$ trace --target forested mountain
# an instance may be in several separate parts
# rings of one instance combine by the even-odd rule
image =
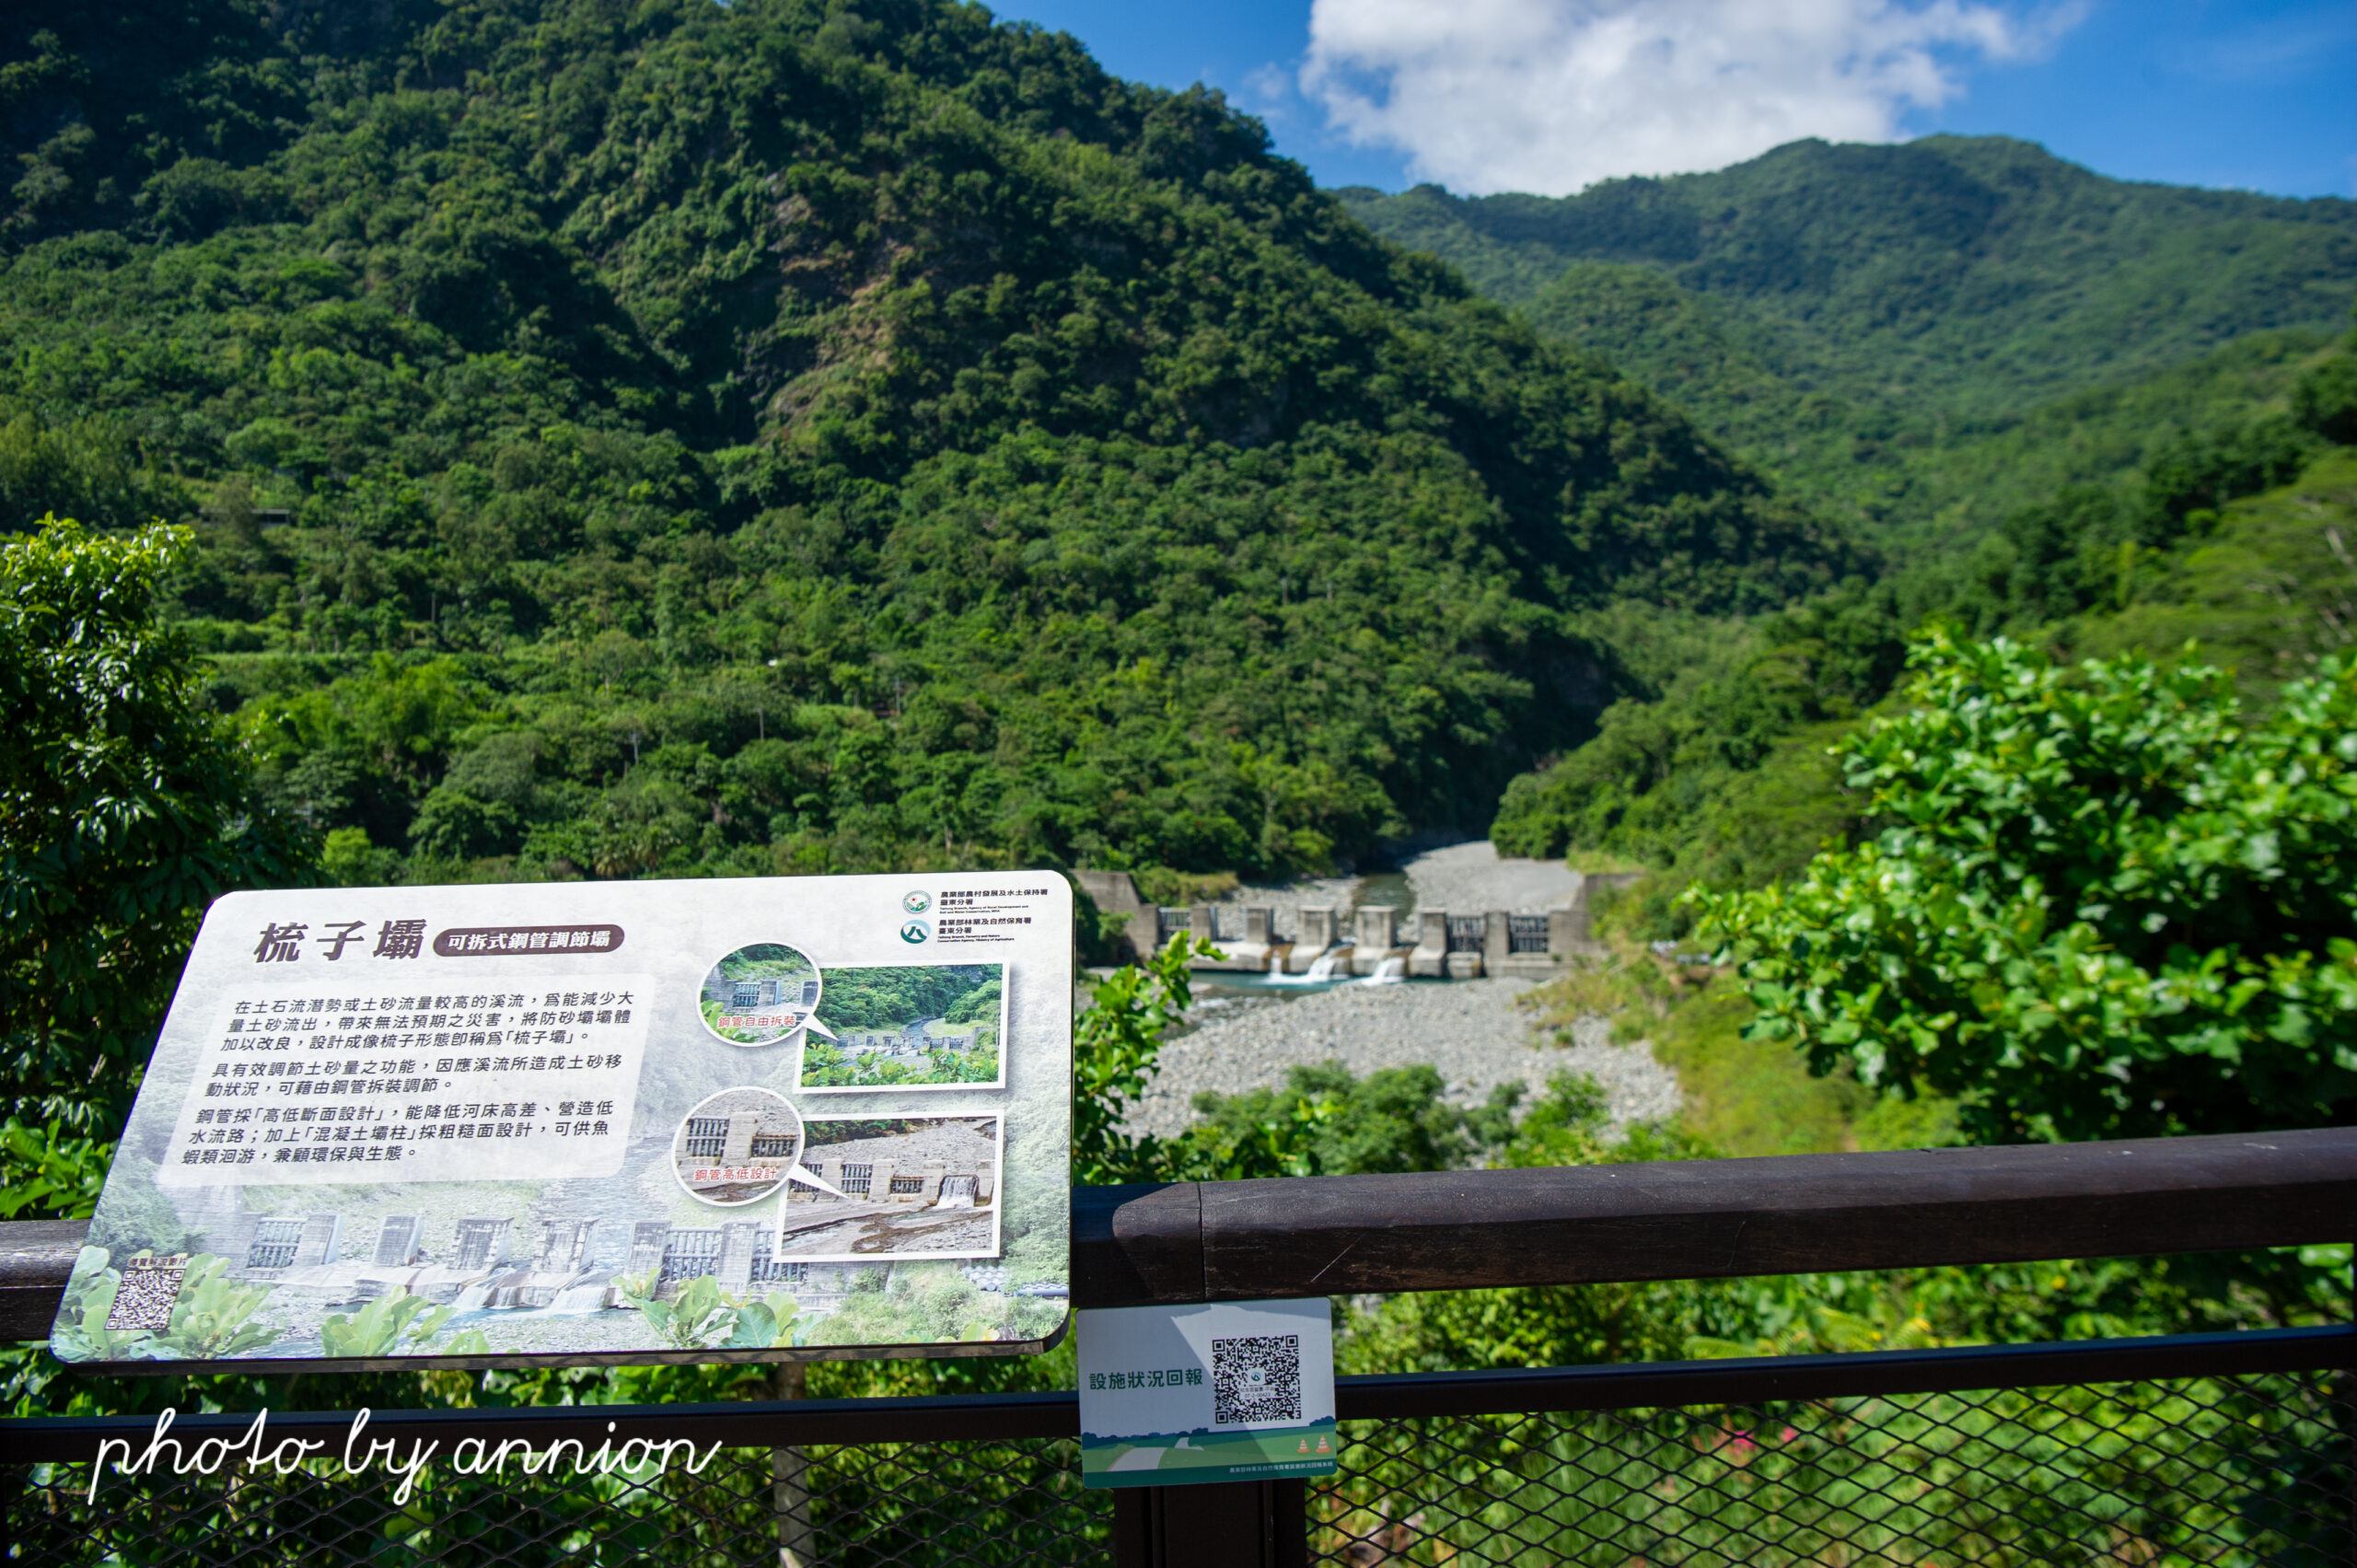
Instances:
[[[1482,822],[1509,775],[1582,737],[1625,681],[1604,626],[1625,606],[1759,611],[1829,584],[1863,558],[1650,395],[1475,296],[1454,272],[1376,239],[1214,96],[1144,89],[1108,77],[1074,41],[936,2],[510,0],[276,6],[252,0],[118,0],[5,21],[6,149],[20,167],[0,236],[0,496],[16,528],[51,509],[116,528],[156,515],[196,522],[198,547],[172,588],[187,626],[215,656],[215,698],[259,745],[266,791],[328,841],[331,870],[345,877],[673,874],[1023,860],[1274,871],[1324,865],[1415,825]]]
[[[2171,436],[2282,394],[2299,365],[2342,328],[2357,291],[2357,202],[2291,199],[2110,180],[2008,138],[1935,136],[1896,146],[1795,143],[1714,174],[1607,181],[1567,199],[1507,194],[1466,201],[1428,186],[1396,196],[1348,190],[1343,199],[1378,232],[1455,262],[1486,295],[1518,306],[1545,332],[1601,355],[1695,414],[1703,426],[1818,504],[1890,542],[1933,552],[1974,536],[2063,484],[2113,479],[2145,462]]]
[[[2225,666],[2252,712],[2267,712],[2282,688],[2357,641],[2357,337],[2305,369],[2276,414],[2177,436],[2154,460],[2116,484],[2075,486],[2013,514],[1970,554],[1846,585],[1812,602],[1710,640],[1689,635],[1674,669],[1643,696],[1608,709],[1596,739],[1508,787],[1492,834],[1508,853],[1620,858],[1665,872],[1646,882],[1643,921],[1660,935],[1683,929],[1691,914],[1668,901],[1686,883],[1754,887],[1795,874],[1819,847],[1874,828],[1826,749],[1878,706],[1887,712],[1910,633],[1936,621],[1973,636],[2008,635],[2062,657],[2133,656]]]
[[[2230,500],[2294,479],[2323,436],[2289,415],[2357,291],[2357,205],[2121,184],[1997,138],[1787,148],[1719,174],[1609,183],[1567,200],[1321,193],[1213,94],[1167,94],[1108,77],[1074,41],[949,5],[495,3],[269,7],[254,0],[122,1],[7,23],[0,123],[20,168],[0,230],[0,501],[17,528],[51,510],[117,528],[157,515],[196,526],[170,594],[276,805],[319,838],[343,878],[688,874],[1026,860],[1274,873],[1333,865],[1420,827],[1481,828],[1514,776],[1564,753],[1573,761],[1516,787],[1500,842],[1686,863],[1759,766],[1774,830],[1711,862],[1741,879],[1789,864],[1840,810],[1804,739],[1878,700],[1922,615],[2102,642],[2084,621],[2177,590]]]
[[[1892,691],[1909,635],[1929,619],[2062,652],[2178,654],[2190,637],[2234,668],[2254,703],[2357,634],[2345,539],[2357,531],[2346,459],[2354,360],[2339,342],[2357,294],[2357,204],[2113,181],[2009,139],[1933,136],[1895,147],[1796,143],[1714,174],[1608,181],[1572,198],[1341,192],[1376,231],[1449,261],[1559,343],[1598,355],[1681,408],[1795,499],[1881,548],[1879,568],[1804,606],[1741,626],[1662,616],[1624,644],[1636,681],[1591,741],[1509,786],[1492,832],[1504,851],[1654,866],[1639,923],[1661,936],[1689,923],[1669,900],[1688,882],[1750,887],[1795,873],[1819,845],[1866,828],[1825,749]]]

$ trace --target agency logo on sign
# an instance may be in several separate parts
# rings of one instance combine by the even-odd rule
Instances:
[[[928,923],[923,920],[911,919],[903,923],[900,933],[903,941],[911,944],[921,944],[928,939],[930,933]]]
[[[922,914],[930,907],[931,901],[929,894],[922,890],[914,890],[904,895],[901,900],[904,911],[911,915]]]

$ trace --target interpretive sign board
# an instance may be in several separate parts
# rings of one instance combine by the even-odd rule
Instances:
[[[1333,1473],[1337,1441],[1329,1303],[1317,1300],[1086,1310],[1077,1316],[1084,1487],[1094,1488],[1170,1485]]]
[[[228,895],[208,911],[140,1091],[51,1339],[58,1357],[87,1367],[155,1372],[231,1360],[340,1366],[653,1362],[1038,1352],[1062,1336],[1068,1303],[1073,970],[1071,892],[1060,873],[1016,873],[309,890]]]

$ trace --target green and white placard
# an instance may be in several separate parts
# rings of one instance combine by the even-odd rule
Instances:
[[[1087,1310],[1077,1315],[1084,1486],[1093,1488],[1151,1486],[1327,1474],[1335,1470],[1336,1431],[1329,1304],[1317,1300]]]
[[[1073,967],[1071,892],[1059,873],[1017,873],[312,890],[228,895],[208,911],[143,1084],[51,1339],[56,1355],[83,1366],[139,1372],[235,1361],[338,1366],[639,1362],[1038,1352],[1061,1338],[1068,1309]]]

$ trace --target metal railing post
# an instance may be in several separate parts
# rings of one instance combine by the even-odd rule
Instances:
[[[814,1568],[815,1553],[806,1452],[799,1446],[780,1446],[772,1448],[772,1500],[777,1529],[779,1568]],[[781,1400],[803,1399],[806,1391],[806,1366],[800,1362],[785,1362],[773,1367],[771,1381],[772,1396]]]
[[[1128,1489],[1116,1493],[1114,1540],[1116,1568],[1306,1568],[1306,1482],[1295,1479]]]

